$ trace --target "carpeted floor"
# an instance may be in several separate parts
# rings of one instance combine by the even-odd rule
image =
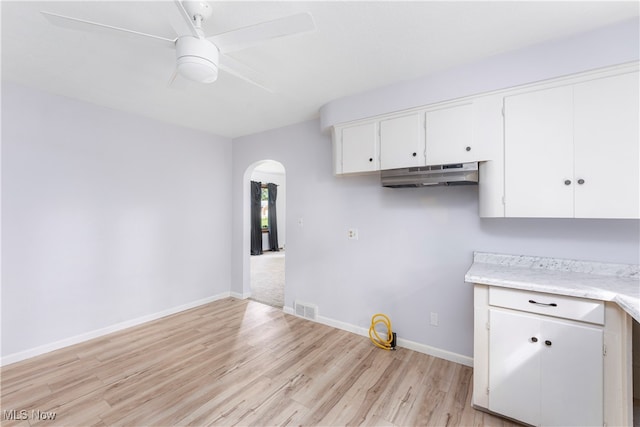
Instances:
[[[251,299],[269,305],[280,308],[284,307],[285,259],[285,254],[283,250],[279,252],[265,252],[263,255],[251,256]]]

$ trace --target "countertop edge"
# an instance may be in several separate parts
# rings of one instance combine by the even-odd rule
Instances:
[[[537,283],[529,278],[518,280],[511,277],[501,276],[499,271],[491,276],[477,273],[472,271],[484,268],[488,268],[492,270],[500,269],[500,265],[474,262],[465,276],[465,282],[476,284],[533,291],[611,302],[615,303],[635,320],[640,323],[640,299],[630,295],[622,295],[614,291],[592,286],[569,287],[561,285],[557,283]],[[507,266],[506,270],[509,270],[509,276],[513,276],[513,270]],[[530,269],[524,267],[519,267],[523,272]]]

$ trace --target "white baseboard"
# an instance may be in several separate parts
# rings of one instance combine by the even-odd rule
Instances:
[[[473,358],[434,347],[409,340],[398,338],[397,344],[398,346],[447,360],[467,366],[473,367]],[[316,322],[339,329],[354,333],[362,336],[369,337],[369,329],[322,316],[318,316]],[[288,314],[295,315],[293,308],[284,306],[283,311]],[[306,320],[312,320],[304,318]]]
[[[232,297],[240,299],[246,299],[251,297],[251,292],[243,293],[243,294],[236,292],[231,292],[230,295]]]
[[[443,359],[447,360],[467,366],[473,367],[473,358],[468,356],[463,355],[427,345],[404,339],[398,337],[397,343],[399,347],[402,347]],[[367,335],[368,337],[368,330]]]
[[[0,359],[0,366],[3,366],[21,361],[33,357],[92,339],[135,326],[164,317],[202,305],[218,300],[229,297],[231,295],[228,291],[220,294],[198,300],[151,314],[119,323],[99,329],[33,348],[5,356]]]

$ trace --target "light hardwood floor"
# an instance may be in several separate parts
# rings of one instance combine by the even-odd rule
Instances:
[[[472,368],[401,348],[393,352],[377,349],[366,338],[289,315],[272,307],[251,301],[228,298],[161,319],[5,367],[0,370],[2,425],[351,425],[513,426],[509,421],[475,410],[470,405]],[[54,412],[55,421],[34,419],[32,411]],[[25,416],[25,420],[7,420],[12,409],[16,419]]]

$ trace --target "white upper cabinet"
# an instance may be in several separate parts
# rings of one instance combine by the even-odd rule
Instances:
[[[638,72],[586,82],[574,86],[574,105],[575,197],[575,217],[628,218],[640,218],[640,175],[639,95]]]
[[[481,217],[613,218],[640,218],[640,124],[638,63],[632,63],[578,74],[520,87],[420,107],[402,112],[395,112],[335,126],[333,130],[334,173],[339,174],[361,173],[400,168],[479,161],[479,213]]]
[[[617,75],[576,84],[505,97],[505,216],[510,217],[636,218],[640,217],[639,151],[638,116],[638,72]]]
[[[496,158],[497,152],[502,146],[502,129],[503,119],[502,114],[503,96],[497,95],[489,95],[476,98],[461,105],[426,111],[426,160],[428,165],[434,165],[491,160]]]
[[[424,121],[424,113],[421,112],[413,114],[384,120],[380,121],[380,164],[382,170],[425,165],[425,144]]]
[[[473,103],[426,112],[426,161],[428,165],[435,165],[468,162],[476,160],[478,148],[474,145],[473,112]]]
[[[573,174],[572,87],[560,87],[518,95],[505,97],[505,212],[507,217],[573,217]]]
[[[504,206],[503,202],[504,190],[504,129],[503,110],[504,94],[494,94],[474,99],[473,144],[471,153],[475,153],[474,160],[480,161],[479,166],[479,216],[484,217],[504,217]]]
[[[345,174],[402,168],[492,160],[502,161],[502,104],[503,96],[494,94],[466,100],[455,104],[450,103],[435,105],[408,112],[404,115],[392,114],[350,124],[336,125],[333,130],[334,158],[334,173]],[[503,193],[500,189],[500,200]],[[502,187],[502,181],[497,186]]]
[[[342,128],[339,136],[340,164],[336,165],[336,169],[345,174],[349,173],[368,172],[380,170],[379,155],[379,137],[378,122],[373,122]]]

